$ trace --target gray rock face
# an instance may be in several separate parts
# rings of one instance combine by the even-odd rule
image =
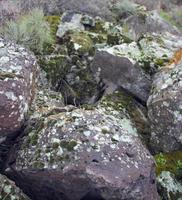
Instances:
[[[66,32],[71,31],[83,31],[84,29],[84,27],[82,23],[81,22],[82,16],[81,14],[77,14],[66,12],[68,13],[64,13],[62,17],[61,22],[58,28],[57,34],[56,35],[61,38],[65,35]]]
[[[131,33],[132,36],[133,34],[133,38],[137,40],[140,37],[144,34],[147,33],[161,33],[168,32],[174,34],[180,34],[180,31],[174,26],[162,18],[157,11],[153,11],[142,15],[138,15],[136,16],[134,15],[128,18],[125,22],[129,28]]]
[[[160,0],[151,0],[153,1],[149,0],[134,0],[134,2],[142,5],[146,6],[148,10],[152,10],[157,9],[160,5]]]
[[[33,199],[38,200],[50,200],[48,199],[61,200],[101,199],[108,200],[119,200],[123,199],[140,200],[157,200],[158,196],[155,183],[154,163],[152,158],[149,153],[138,138],[137,132],[126,111],[119,102],[118,111],[115,107],[115,104],[109,104],[104,100],[96,107],[78,109],[73,107],[67,107],[63,110],[57,110],[57,112],[51,112],[44,117],[37,115],[33,116],[35,122],[27,127],[28,136],[23,139],[23,142],[18,152],[16,161],[13,171],[6,171],[7,175],[12,179]]]
[[[6,177],[0,174],[0,199],[4,200],[8,199],[13,200],[31,200],[24,194],[23,194],[21,190],[16,186],[14,182],[11,181]]]
[[[135,51],[136,56],[140,56],[140,52],[136,44],[134,43],[133,43],[129,45],[124,44],[120,46],[116,46],[116,48],[105,49],[97,51],[96,55],[95,55],[92,67],[93,72],[96,76],[98,78],[102,80],[106,85],[111,86],[109,85],[114,85],[115,88],[121,87],[126,90],[134,96],[139,99],[143,102],[147,101],[149,95],[151,82],[150,79],[144,72],[140,67],[138,63],[128,55],[127,55],[126,51],[129,51],[130,47]]]
[[[17,3],[13,1],[1,0],[0,3],[0,25],[3,25],[6,21],[7,20],[12,20],[16,18],[19,12],[17,5]]]
[[[14,44],[6,42],[0,38],[0,138],[1,140],[9,134],[16,132],[20,129],[25,119],[25,116],[34,97],[38,68],[35,57],[29,52],[28,52],[23,48]]]
[[[181,133],[182,127],[182,106],[181,108],[182,102],[182,62],[177,64],[173,63],[165,68],[155,75],[152,88],[151,95],[148,101],[148,113],[151,124],[152,133],[151,140],[151,145],[155,151],[163,151],[167,152],[175,150],[181,150],[182,146],[182,137]],[[180,55],[180,50],[179,53]]]
[[[80,12],[88,14],[94,16],[99,16],[108,19],[112,19],[112,13],[109,8],[112,1],[110,0],[96,1],[98,0],[79,0],[75,2],[74,0],[68,0],[70,1],[64,0],[60,0],[59,3],[58,7],[62,10],[70,10],[76,12]]]

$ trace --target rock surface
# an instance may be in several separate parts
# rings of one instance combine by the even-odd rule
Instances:
[[[154,77],[152,90],[148,102],[148,113],[151,124],[152,133],[151,140],[151,145],[155,151],[162,151],[167,152],[176,150],[180,150],[182,147],[182,139],[181,135],[182,125],[182,115],[181,111],[182,99],[182,62],[177,60],[173,60],[175,61],[170,65],[165,67],[158,73]],[[181,59],[181,49],[174,57],[174,59]]]
[[[56,35],[61,38],[65,35],[66,32],[71,31],[83,31],[84,29],[84,27],[82,23],[81,24],[82,15],[80,14],[70,13],[72,12],[68,13],[70,12],[66,13],[64,13],[62,17],[61,22],[58,28],[57,34]]]
[[[128,44],[130,45],[124,44],[119,46],[113,47],[109,49],[97,51],[92,66],[93,73],[94,73],[97,79],[101,79],[109,88],[111,84],[115,88],[121,87],[143,102],[146,102],[148,98],[150,90],[151,82],[150,77],[148,77],[140,67],[136,61],[132,59],[129,55],[127,55],[126,51],[130,51],[130,49],[137,55],[134,55],[140,57],[140,53],[139,49],[135,43]]]
[[[161,17],[157,11],[153,11],[149,12],[146,12],[135,16],[135,15],[132,16],[126,19],[125,22],[127,25],[133,38],[136,40],[146,33],[157,33],[161,34],[167,32],[175,35],[180,35],[180,30],[176,27]]]
[[[14,133],[20,130],[20,129],[23,124],[30,105],[34,97],[38,68],[35,57],[28,51],[21,47],[11,43],[6,42],[2,39],[0,39],[0,103],[1,101],[0,108],[0,140],[4,140],[7,135]]]
[[[89,107],[80,109],[72,107],[66,107],[62,110],[58,108],[56,112],[49,112],[46,118],[39,115],[33,115],[31,121],[34,120],[33,124],[29,123],[27,130],[28,136],[24,138],[16,159],[13,171],[6,171],[7,175],[15,181],[31,198],[36,200],[57,199],[79,200],[82,199],[102,199],[106,200],[117,199],[147,199],[154,200],[158,199],[155,182],[154,163],[149,153],[139,140],[137,132],[130,118],[122,104],[118,102],[119,108],[106,98],[96,107]]]
[[[11,181],[6,177],[2,175],[0,175],[0,199],[5,200],[9,200],[7,199],[14,200],[31,200],[24,194],[23,194],[21,190],[16,186],[14,182]]]

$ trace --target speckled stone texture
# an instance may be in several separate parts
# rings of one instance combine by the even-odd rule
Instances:
[[[3,200],[30,200],[26,195],[22,193],[22,192],[15,184],[15,183],[11,181],[6,177],[2,175],[0,175],[0,199]]]
[[[34,55],[30,52],[19,46],[12,43],[5,42],[3,39],[0,39],[0,140],[2,140],[9,134],[17,132],[21,127],[25,119],[25,116],[33,99],[35,91],[38,68]]]
[[[72,106],[65,107],[54,112],[50,112],[43,116],[35,114],[25,132],[29,133],[24,139],[18,152],[16,162],[11,166],[15,169],[6,171],[8,177],[15,181],[18,186],[34,200],[71,200],[92,199],[115,200],[123,200],[127,199],[136,200],[157,200],[158,196],[156,188],[154,166],[154,162],[149,152],[142,144],[138,136],[137,131],[126,110],[123,108],[121,103],[118,103],[119,108],[115,108],[116,104],[103,100],[97,107],[83,108],[76,108]]]
[[[176,150],[182,150],[182,132],[181,134],[182,126],[182,62],[177,64],[173,63],[170,65],[163,68],[160,72],[155,75],[153,83],[153,87],[148,102],[148,113],[151,124],[152,133],[151,138],[151,145],[154,151],[161,151],[168,152]]]

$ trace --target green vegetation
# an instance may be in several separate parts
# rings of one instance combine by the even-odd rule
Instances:
[[[127,17],[127,16],[136,14],[136,4],[133,3],[128,0],[124,0],[124,1],[117,3],[113,9],[114,14],[118,17],[116,18],[120,18]]]
[[[176,16],[177,17],[181,19],[181,23],[179,23],[175,20],[174,19],[170,14],[166,12],[161,10],[160,12],[160,16],[165,20],[174,26],[175,26],[180,29],[182,30],[182,14],[181,13],[177,13]]]
[[[42,10],[38,9],[34,9],[27,15],[21,17],[16,21],[10,21],[6,23],[5,27],[2,28],[1,33],[6,39],[11,40],[28,48],[31,50],[36,54],[41,54],[43,50],[45,44],[51,44],[53,40],[51,36],[51,33],[49,25],[44,18],[44,14]]]
[[[156,168],[156,172],[158,175],[163,171],[169,171],[177,176],[181,176],[182,175],[181,170],[182,172],[182,152],[180,151],[175,151],[177,152],[169,153],[161,153],[156,155],[155,158],[157,166]]]

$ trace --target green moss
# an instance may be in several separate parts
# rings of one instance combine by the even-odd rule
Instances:
[[[94,27],[90,27],[89,31],[96,33],[108,34],[107,33],[107,31],[105,27],[105,22],[103,20],[99,19],[97,19],[95,23],[95,26]]]
[[[67,56],[63,55],[54,55],[56,56],[44,57],[40,57],[38,62],[41,68],[46,72],[48,80],[52,83],[53,86],[57,86],[56,85],[67,73],[70,67],[69,62]]]
[[[85,109],[86,110],[94,110],[95,108],[95,106],[94,105],[84,104],[80,106],[82,107],[81,108]]]
[[[51,32],[52,42],[50,44],[46,44],[44,45],[43,54],[46,55],[50,54],[54,51],[56,43],[56,35],[58,28],[58,27],[60,23],[60,16],[53,15],[51,16],[46,16],[45,19],[48,23],[50,26],[50,34]]]
[[[14,74],[15,73],[5,72],[0,72],[0,80],[5,80],[7,78],[14,79],[15,77],[20,78],[24,78],[22,76]]]
[[[105,134],[109,133],[110,132],[106,129],[102,129],[102,133]]]
[[[61,141],[60,147],[61,146],[63,148],[67,149],[69,151],[73,151],[75,146],[77,145],[77,143],[75,140],[67,141],[63,141],[65,140]]]
[[[182,29],[182,25],[180,23],[178,24],[169,13],[166,12],[161,10],[160,12],[160,16],[165,20],[174,26],[175,26],[180,29]]]
[[[77,51],[79,55],[84,55],[86,53],[93,54],[94,49],[93,48],[93,43],[90,37],[84,32],[74,32],[69,35],[70,39],[69,37],[70,43],[68,45],[70,53]],[[75,48],[77,45],[77,49]]]
[[[102,104],[105,106],[112,107],[114,110],[121,111],[124,109],[129,109],[132,102],[132,97],[127,94],[123,91],[116,91],[114,94],[108,95],[104,97],[101,103]]]
[[[40,169],[44,168],[44,163],[39,161],[35,161],[32,165],[35,169],[36,168]]]
[[[61,20],[60,16],[52,15],[50,16],[46,16],[45,18],[46,20],[49,24],[51,29],[51,33],[53,38],[56,39],[56,35],[58,28],[58,27],[60,23],[60,18]]]
[[[182,151],[175,151],[177,152],[167,153],[162,153],[155,155],[156,164],[157,164],[156,168],[156,172],[158,175],[163,171],[169,171],[177,176],[182,176],[179,174],[182,174],[181,171],[182,173]]]
[[[52,148],[54,149],[58,149],[59,145],[59,143],[55,142],[52,144]]]

